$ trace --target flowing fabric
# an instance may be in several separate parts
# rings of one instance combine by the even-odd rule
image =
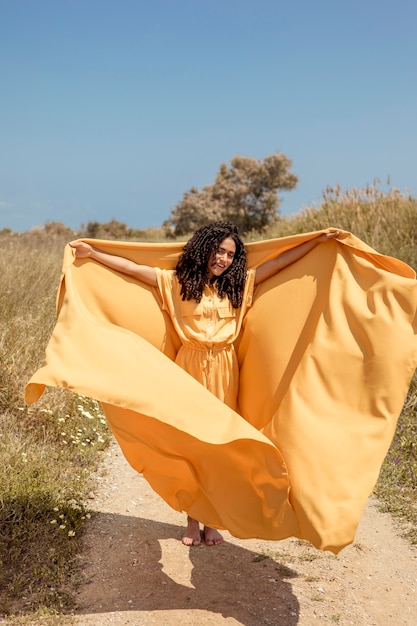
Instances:
[[[62,278],[57,300],[58,320],[46,351],[46,362],[32,377],[25,390],[26,403],[36,402],[47,386],[61,386],[98,399],[127,460],[175,510],[184,511],[208,526],[229,530],[235,537],[277,540],[293,536],[310,541],[315,547],[336,552],[354,540],[356,528],[389,446],[417,361],[416,319],[417,285],[414,271],[401,261],[379,254],[345,230],[336,239],[317,245],[309,254],[257,287],[235,345],[240,372],[237,411],[224,404],[174,362],[181,343],[157,290],[87,259],[75,259],[72,247],[65,248]],[[173,269],[183,244],[148,244],[85,240],[103,250],[161,269]],[[281,253],[321,234],[317,232],[247,244],[249,267],[254,268]]]

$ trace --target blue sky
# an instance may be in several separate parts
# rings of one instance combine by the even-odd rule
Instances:
[[[21,232],[50,221],[59,221],[75,229],[91,221],[108,222],[112,217],[136,229],[161,226],[187,189],[212,183],[220,165],[238,154],[260,159],[275,152],[283,152],[293,161],[293,172],[300,178],[296,189],[282,195],[281,213],[290,214],[320,201],[322,189],[338,183],[344,188],[362,187],[380,177],[383,189],[389,176],[391,186],[417,194],[416,161],[417,137],[417,3],[413,0],[291,0],[49,0],[0,0],[0,225]]]

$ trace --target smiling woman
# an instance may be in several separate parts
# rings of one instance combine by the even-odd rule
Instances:
[[[311,251],[318,243],[337,237],[338,231],[324,233],[292,250],[284,252],[280,257],[279,263],[275,260],[267,262],[256,269],[248,270],[245,246],[239,236],[237,227],[229,222],[216,222],[198,229],[185,246],[173,271],[137,264],[130,260],[103,252],[84,242],[71,242],[76,258],[90,258],[116,270],[140,280],[152,287],[158,287],[162,302],[162,310],[168,313],[181,344],[174,361],[213,394],[232,409],[236,411],[239,383],[239,367],[234,347],[247,311],[251,305],[255,285]],[[187,530],[182,542],[187,545],[198,545],[201,541],[199,523],[189,516]],[[204,538],[207,545],[214,545],[224,541],[219,532],[208,526],[204,526]]]
[[[243,246],[232,224],[215,223],[200,230],[185,244],[136,244],[100,241],[76,241],[66,248],[57,325],[47,349],[46,362],[26,386],[26,401],[35,402],[46,385],[64,386],[98,399],[128,461],[174,509],[188,513],[188,526],[182,541],[189,546],[201,543],[199,519],[207,546],[222,543],[221,528],[240,538],[282,539],[293,535],[308,540],[318,548],[338,551],[353,540],[355,530],[389,444],[416,361],[414,328],[417,289],[414,270],[399,261],[379,254],[346,231],[320,231]],[[207,262],[229,237],[237,246],[231,265],[212,281]]]

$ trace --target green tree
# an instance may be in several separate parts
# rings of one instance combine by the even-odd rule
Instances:
[[[278,209],[280,205],[278,193],[281,190],[292,190],[299,180],[290,170],[292,163],[283,153],[271,155],[260,160],[248,157],[236,156],[231,160],[230,165],[222,164],[213,184],[205,186],[200,190],[193,187],[185,193],[182,199],[171,212],[170,218],[164,226],[176,236],[187,235],[206,224],[218,220],[231,221],[237,225],[242,234],[253,230],[261,232],[279,217]]]

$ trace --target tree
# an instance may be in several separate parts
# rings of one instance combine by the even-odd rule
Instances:
[[[85,237],[97,239],[122,240],[131,238],[134,233],[127,225],[113,218],[113,219],[106,223],[102,223],[95,221],[88,222],[87,226],[82,225],[83,235]]]
[[[231,221],[238,226],[242,234],[253,230],[262,231],[279,217],[278,209],[280,205],[278,191],[294,189],[299,179],[290,171],[292,163],[283,153],[272,155],[260,160],[248,157],[237,156],[232,159],[229,166],[222,164],[213,184],[205,186],[200,191],[194,187],[185,193],[182,199],[171,212],[171,217],[165,224],[175,236],[187,235],[206,224],[218,220]]]

